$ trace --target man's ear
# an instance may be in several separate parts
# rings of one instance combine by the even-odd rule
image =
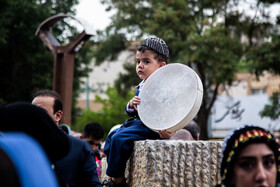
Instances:
[[[58,122],[62,119],[63,112],[60,110],[58,110],[55,114],[55,121]]]
[[[82,134],[80,137],[80,139],[83,139],[84,138]]]

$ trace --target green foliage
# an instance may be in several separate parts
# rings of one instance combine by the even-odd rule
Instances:
[[[262,43],[261,45],[257,45],[253,47],[248,51],[247,56],[246,55],[247,59],[255,63],[251,63],[251,67],[252,71],[258,75],[259,75],[265,70],[272,72],[276,74],[280,74],[280,34],[275,31],[274,31],[270,37],[271,37],[271,41]]]
[[[73,85],[73,89],[72,112],[72,123],[75,123],[76,118],[77,114],[81,111],[79,109],[75,107],[77,102],[77,98],[79,97],[81,86],[83,83],[80,78],[83,77],[87,77],[89,73],[92,69],[89,66],[91,61],[93,57],[91,50],[92,43],[89,41],[84,44],[84,45],[75,56],[75,63],[74,74]]]
[[[240,41],[234,35],[230,35],[228,30],[222,22],[218,22],[217,18],[223,16],[227,2],[223,1],[184,1],[180,0],[162,1],[155,1],[135,0],[131,1],[127,0],[102,0],[103,3],[108,5],[108,9],[114,9],[117,11],[112,24],[109,28],[114,31],[113,34],[120,33],[130,33],[132,38],[141,39],[143,35],[155,35],[164,39],[168,44],[170,51],[170,62],[182,63],[190,66],[200,75],[204,88],[204,98],[201,111],[198,115],[198,119],[203,118],[203,121],[198,121],[202,131],[202,137],[207,139],[207,132],[205,131],[209,114],[217,93],[213,89],[213,84],[217,88],[220,84],[232,81],[239,61],[242,53],[242,47]],[[124,81],[124,75],[118,81]],[[133,85],[124,85],[129,88]],[[128,74],[131,75],[130,71]]]
[[[155,35],[164,39],[168,45],[170,50],[170,62],[182,63],[187,65],[194,69],[199,75],[203,83],[204,93],[203,102],[197,117],[197,123],[201,126],[201,139],[207,139],[208,135],[207,130],[207,125],[212,106],[216,99],[218,91],[218,87],[222,84],[230,84],[234,79],[234,74],[240,69],[246,70],[248,66],[244,64],[251,60],[243,58],[248,50],[253,46],[260,42],[269,31],[273,25],[269,20],[269,15],[265,9],[270,6],[271,1],[257,1],[252,3],[250,7],[257,16],[253,17],[246,12],[239,12],[236,7],[241,6],[242,0],[227,1],[219,0],[215,1],[195,0],[159,0],[155,1],[137,0],[101,0],[102,3],[106,5],[108,10],[115,10],[116,12],[112,19],[112,24],[106,29],[106,34],[111,35],[124,35],[128,38],[127,41],[143,39],[143,36],[151,35]],[[124,80],[124,75],[119,78],[118,87],[124,86],[129,88],[133,85],[123,84],[119,83]],[[241,43],[244,35],[248,37],[248,42]],[[110,47],[109,43],[114,43],[106,40],[107,46]],[[127,76],[132,76],[132,72],[128,72]],[[126,47],[131,47],[128,41]],[[128,84],[134,84],[133,81]]]
[[[264,109],[261,112],[260,110],[260,115],[263,119],[263,117],[267,117],[271,119],[271,120],[275,120],[279,119],[280,115],[280,97],[279,92],[274,92],[272,96],[269,98],[270,104],[265,105]]]
[[[46,4],[38,4],[34,1],[25,0],[21,1],[12,0],[12,1],[7,0],[3,2],[4,6],[1,6],[0,19],[0,31],[4,31],[0,35],[0,54],[1,58],[0,79],[0,86],[1,90],[0,95],[1,102],[8,103],[18,101],[28,101],[30,98],[31,91],[42,83],[47,88],[51,88],[51,76],[52,56],[50,52],[46,50],[39,38],[35,36],[35,32],[41,21],[42,21],[52,14],[48,13],[50,10]]]
[[[103,99],[99,96],[96,96],[95,102],[100,103],[104,106],[103,107],[102,109],[96,112],[95,112],[91,110],[86,110],[82,111],[81,115],[77,118],[75,125],[75,130],[77,130],[81,132],[83,128],[87,123],[92,122],[98,122],[103,128],[105,132],[105,134],[109,134],[108,133],[113,126],[118,124],[122,124],[130,117],[126,114],[125,109],[125,107],[128,101],[134,96],[134,92],[132,91],[129,92],[126,97],[121,97],[118,93],[115,87],[109,87],[107,91],[106,92],[107,97],[108,95],[108,99]]]
[[[276,28],[271,34],[266,37],[270,39],[271,40],[261,43],[259,46],[258,44],[251,47],[246,55],[246,59],[251,63],[248,63],[248,64],[251,70],[251,72],[255,73],[257,76],[261,75],[264,71],[268,71],[273,73],[276,74],[280,74],[280,35]],[[263,117],[267,117],[273,120],[279,119],[280,114],[279,93],[280,92],[275,92],[270,98],[270,104],[264,106],[263,110],[260,112],[260,116]]]
[[[118,78],[115,82],[115,86],[117,89],[117,90],[121,97],[125,97],[127,94],[131,89],[132,85],[136,86],[137,85],[138,85],[140,80],[137,74],[136,73],[135,68],[136,70],[136,64],[129,63],[125,63],[124,66],[123,66],[127,73],[120,73]]]
[[[94,52],[95,60],[96,65],[100,65],[103,61],[108,60],[110,61],[115,60],[118,54],[125,46],[126,39],[123,34],[116,34],[114,35],[108,36],[108,38],[106,38],[100,43],[99,43],[97,48],[95,48],[93,52]]]
[[[53,65],[54,57],[50,50],[46,47],[38,36],[34,36],[38,27],[43,21],[51,16],[61,13],[70,15],[74,15],[73,6],[77,4],[78,0],[43,1],[38,0],[1,0],[0,5],[0,89],[0,102],[6,104],[18,101],[22,101],[31,102],[31,94],[36,88],[41,89],[52,89]],[[86,76],[89,70],[88,65],[92,57],[90,55],[89,57],[90,45],[86,44],[76,55],[74,72],[73,99],[73,105],[77,97],[80,83],[80,77]],[[77,32],[74,28],[68,27],[70,26],[59,22],[53,29],[54,34],[62,44],[66,43],[69,39],[61,36],[66,31],[73,31],[73,38]]]

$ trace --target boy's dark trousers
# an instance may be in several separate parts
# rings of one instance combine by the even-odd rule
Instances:
[[[140,119],[129,119],[118,129],[111,132],[107,137],[104,149],[104,151],[107,156],[108,166],[106,174],[111,177],[123,177],[124,175],[127,160],[128,160],[132,153],[134,144],[134,141],[138,140],[155,139],[161,139],[158,133],[153,131],[144,125]]]

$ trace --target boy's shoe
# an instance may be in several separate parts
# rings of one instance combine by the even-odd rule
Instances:
[[[105,186],[108,187],[127,187],[127,185],[125,179],[123,179],[121,183],[116,184],[116,182],[112,180],[104,180],[102,184],[103,187]]]

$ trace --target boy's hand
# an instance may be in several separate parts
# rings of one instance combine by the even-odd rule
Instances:
[[[172,133],[165,130],[159,130],[159,132],[158,132],[161,138],[168,139],[172,137],[175,133],[176,132],[172,132]]]
[[[135,96],[130,100],[129,104],[129,108],[135,108],[133,109],[137,110],[137,105],[140,104],[140,97],[139,96]]]

